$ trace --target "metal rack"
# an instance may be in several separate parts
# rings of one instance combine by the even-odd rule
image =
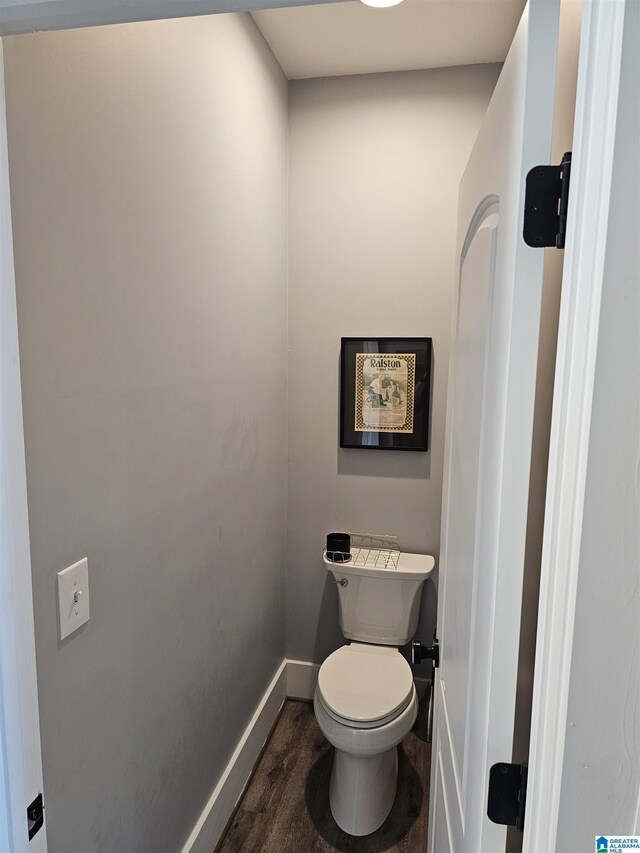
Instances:
[[[390,570],[397,570],[401,551],[398,537],[390,534],[355,533],[349,532],[351,539],[351,556],[345,560],[343,554],[324,551],[325,556],[334,563],[347,562],[352,565],[373,568],[382,568]]]

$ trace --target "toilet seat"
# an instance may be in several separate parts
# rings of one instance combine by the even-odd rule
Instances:
[[[339,715],[330,709],[324,701],[321,694],[318,697],[322,706],[328,715],[336,722],[348,728],[367,729],[374,729],[379,728],[391,722],[401,715],[411,702],[412,697],[410,694],[405,703],[395,712],[377,720],[369,721],[356,721]]]
[[[373,728],[382,726],[394,719],[407,708],[413,698],[413,676],[409,665],[396,648],[358,643],[353,643],[339,649],[328,657],[321,666],[318,677],[318,697],[326,711],[334,720],[348,727],[361,728]]]

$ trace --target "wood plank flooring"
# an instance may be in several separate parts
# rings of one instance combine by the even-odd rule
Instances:
[[[428,809],[431,745],[420,740],[411,732],[399,747],[398,793],[391,813],[378,832],[363,838],[348,837],[336,824],[330,812],[328,793],[333,751],[318,728],[311,704],[288,700],[226,835],[218,847],[218,853],[251,853],[256,850],[277,853],[306,853],[310,851],[341,851],[345,853],[382,853],[388,851],[418,853],[427,849]]]

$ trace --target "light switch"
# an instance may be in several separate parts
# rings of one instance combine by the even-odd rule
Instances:
[[[58,594],[60,637],[61,641],[89,620],[88,560],[85,558],[58,573]]]

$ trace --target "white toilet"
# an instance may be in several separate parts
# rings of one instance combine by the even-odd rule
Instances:
[[[337,583],[341,631],[352,642],[331,654],[321,666],[314,698],[314,710],[320,729],[335,749],[330,785],[330,806],[334,818],[342,830],[353,836],[367,835],[378,829],[387,817],[395,799],[397,780],[397,746],[410,731],[416,719],[418,705],[411,668],[398,649],[412,639],[417,626],[422,588],[435,563],[432,556],[401,553],[395,567],[359,564],[355,554],[350,562],[334,563],[325,556],[325,563]]]

